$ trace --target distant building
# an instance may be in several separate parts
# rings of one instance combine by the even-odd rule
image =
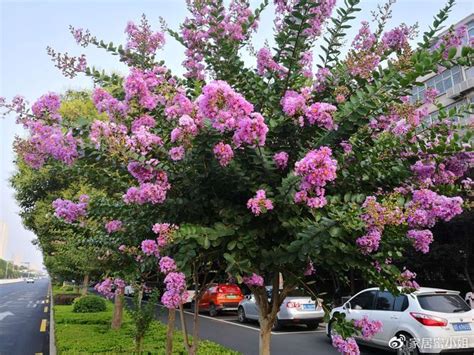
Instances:
[[[427,88],[436,88],[439,93],[437,99],[445,108],[459,107],[470,103],[474,103],[474,67],[466,67],[456,66],[438,73],[433,73],[417,79],[419,82],[423,82],[424,86],[417,86],[413,88],[411,100],[413,102],[424,99],[424,93]],[[454,29],[464,25],[467,27],[467,35],[463,42],[464,46],[474,39],[474,13],[472,13],[457,23],[453,25]],[[438,115],[438,108],[434,105],[429,105],[429,123]],[[448,32],[448,28],[438,36],[441,37]],[[469,118],[465,117],[466,123]]]

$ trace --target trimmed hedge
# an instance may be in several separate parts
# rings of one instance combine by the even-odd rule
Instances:
[[[73,306],[73,313],[89,313],[102,312],[106,310],[106,303],[104,299],[98,296],[92,295],[88,295],[75,299]]]

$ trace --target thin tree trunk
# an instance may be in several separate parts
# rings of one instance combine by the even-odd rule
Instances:
[[[113,316],[111,326],[112,329],[117,329],[121,328],[123,318],[124,296],[124,288],[119,288],[117,293],[115,294]]]
[[[84,275],[83,284],[81,292],[82,295],[86,295],[87,293],[89,281],[89,274]]]
[[[259,348],[259,355],[270,355],[271,330],[273,325],[269,320],[270,319],[261,319],[260,322]]]
[[[179,307],[181,324],[181,329],[183,333],[183,339],[185,347],[189,355],[190,353],[191,355],[191,347],[189,342],[189,338],[188,336],[186,323],[184,317],[184,312],[182,304],[181,303]]]
[[[141,335],[136,337],[136,352],[137,354],[141,354],[143,351],[143,347],[144,337]]]
[[[197,354],[199,341],[199,304],[201,297],[201,289],[199,286],[198,272],[197,271],[196,266],[194,266],[193,280],[195,285],[195,296],[196,294],[194,305],[195,307],[193,317],[193,340],[191,348],[191,354]],[[204,285],[200,286],[204,288]],[[204,281],[205,283],[205,278]]]
[[[173,350],[173,338],[175,325],[176,313],[176,309],[173,308],[168,310],[168,322],[167,326],[166,345],[166,355],[171,355]]]

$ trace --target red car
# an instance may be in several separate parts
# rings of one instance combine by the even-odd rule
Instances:
[[[217,315],[221,311],[237,311],[239,303],[244,297],[239,286],[232,284],[211,284],[207,289],[203,295],[199,303],[199,311],[203,310],[208,311],[210,316],[213,317]]]

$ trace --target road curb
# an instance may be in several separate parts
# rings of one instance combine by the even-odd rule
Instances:
[[[54,311],[53,294],[51,281],[49,285],[50,297],[50,320],[49,325],[50,323],[49,332],[49,350],[50,355],[55,355],[57,354],[55,342],[55,330],[54,315]]]

